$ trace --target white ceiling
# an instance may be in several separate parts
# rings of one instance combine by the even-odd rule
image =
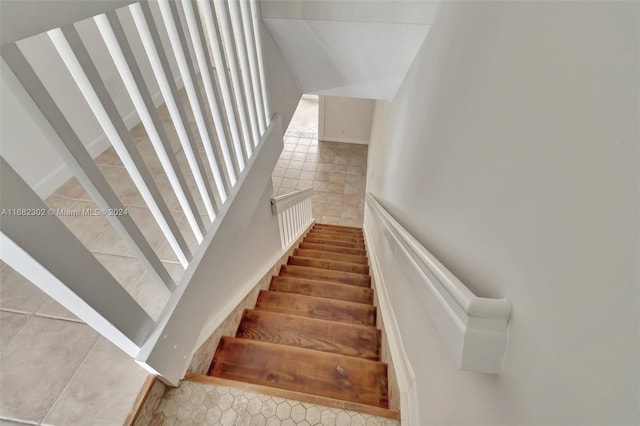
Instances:
[[[397,23],[398,19],[387,18],[391,23],[372,22],[372,16],[360,22],[345,20],[285,19],[281,18],[265,17],[263,8],[263,21],[282,52],[289,66],[296,77],[302,92],[324,95],[392,100],[403,80],[417,52],[427,35],[430,25],[421,23]],[[421,21],[430,21],[431,17],[422,16]],[[349,19],[353,19],[354,15],[350,14]],[[399,2],[395,5],[400,5],[405,2]]]

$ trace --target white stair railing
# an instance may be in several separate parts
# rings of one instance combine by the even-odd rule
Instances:
[[[255,0],[225,0],[205,1],[184,0],[71,2],[60,0],[36,3],[9,1],[2,4],[2,84],[11,91],[113,227],[156,282],[174,292],[169,309],[174,309],[182,294],[141,228],[129,214],[108,214],[127,210],[93,159],[82,140],[25,53],[21,40],[44,33],[81,95],[77,107],[91,112],[113,148],[184,270],[206,250],[243,182],[248,182],[247,173],[258,164],[263,173],[276,161],[281,144],[280,122],[269,115]],[[3,188],[0,208],[9,213],[1,222],[2,259],[130,355],[139,358],[142,347],[154,354],[154,333],[160,327],[51,211],[4,158],[0,158]],[[170,186],[162,190],[132,136],[76,24],[93,25],[139,117]],[[178,141],[171,141],[148,85],[152,80],[158,86]],[[295,221],[288,227],[292,236],[310,216],[310,204],[295,205],[286,217]],[[167,203],[167,196],[175,197],[188,225],[182,230]],[[270,152],[262,162],[255,161],[268,138]],[[180,147],[187,165],[179,162],[174,146]],[[151,65],[151,73],[143,74],[141,60]],[[146,367],[163,375],[162,368],[148,363]],[[190,174],[196,186],[191,189],[185,175]],[[195,248],[187,243],[188,238],[196,239]],[[197,211],[199,200],[207,214]],[[195,121],[195,131],[191,128],[190,115]],[[135,30],[124,31],[125,22]],[[170,312],[164,312],[165,327]],[[187,285],[190,274],[179,286]],[[43,215],[21,214],[33,211]],[[184,104],[181,89],[186,93]]]
[[[280,231],[281,245],[283,250],[300,237],[301,233],[306,229],[313,220],[312,215],[311,197],[313,194],[313,188],[307,188],[279,196],[271,199],[271,206],[273,214],[277,215]]]

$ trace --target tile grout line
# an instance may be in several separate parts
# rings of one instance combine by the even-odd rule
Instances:
[[[74,372],[60,392],[45,415],[42,419],[38,424],[42,424],[46,421],[48,417],[52,412],[58,402],[75,377],[77,376],[81,368],[82,367],[102,336],[98,332],[98,337],[86,354]]]

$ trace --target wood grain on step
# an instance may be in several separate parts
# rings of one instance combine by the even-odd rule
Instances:
[[[363,249],[358,249],[336,246],[321,244],[310,243],[303,241],[299,246],[299,248],[304,249],[308,249],[312,250],[329,252],[346,254],[360,256],[366,256],[366,251]]]
[[[272,291],[266,291],[262,290],[259,294],[256,305],[256,309],[327,320],[362,325],[375,326],[376,322],[376,311],[375,307],[371,305],[295,294]]]
[[[351,227],[339,225],[333,225],[327,224],[317,223],[314,225],[314,229],[316,228],[331,229],[342,232],[351,232],[362,233],[362,228]]]
[[[379,360],[380,332],[374,327],[341,323],[330,321],[256,310],[245,310],[236,337],[246,338],[297,347],[304,348],[373,360]]]
[[[294,255],[298,256],[315,258],[324,259],[336,260],[345,262],[356,263],[365,265],[369,264],[366,256],[357,256],[337,253],[318,251],[320,250],[294,249]]]
[[[352,248],[359,249],[363,250],[365,248],[364,243],[349,242],[341,241],[326,239],[319,239],[312,237],[305,237],[303,241],[307,243],[320,244],[330,245],[342,247]]]
[[[312,394],[388,408],[387,366],[380,362],[304,349],[238,338],[223,337],[210,369],[210,375]]]
[[[294,277],[278,276],[273,276],[269,290],[318,297],[341,300],[359,303],[371,304],[373,300],[373,290],[370,288],[313,280]]]
[[[288,264],[293,265],[304,266],[347,272],[368,275],[369,271],[368,272],[369,267],[367,265],[355,264],[347,262],[325,259],[310,258],[298,256],[290,256],[288,260]]]
[[[347,235],[328,232],[312,230],[306,236],[319,239],[331,239],[341,241],[350,242],[363,243],[364,239],[361,237],[351,236]]]
[[[354,285],[365,287],[370,287],[371,281],[369,276],[360,274],[311,267],[294,265],[282,265],[280,271],[280,276],[291,276],[345,284]]]

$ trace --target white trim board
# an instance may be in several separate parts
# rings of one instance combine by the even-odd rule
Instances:
[[[370,261],[371,272],[382,318],[385,332],[387,337],[390,351],[398,381],[400,393],[401,415],[402,424],[420,426],[419,403],[416,385],[416,378],[403,343],[398,322],[390,302],[387,287],[381,265],[376,255],[376,249],[365,223],[363,225],[363,232],[366,246]]]
[[[369,141],[357,140],[358,139],[340,138],[319,138],[319,141],[324,142],[332,142],[347,143],[365,145],[369,145]]]
[[[393,278],[394,286],[390,291],[391,309],[412,306],[426,314],[420,321],[429,321],[433,324],[460,370],[499,374],[505,352],[508,334],[508,323],[511,313],[511,304],[506,298],[501,299],[478,297],[461,282],[386,211],[371,194],[366,193],[365,222],[373,252],[379,260],[381,273],[389,280]],[[399,330],[411,326],[420,328],[420,324],[409,324],[399,321]]]

